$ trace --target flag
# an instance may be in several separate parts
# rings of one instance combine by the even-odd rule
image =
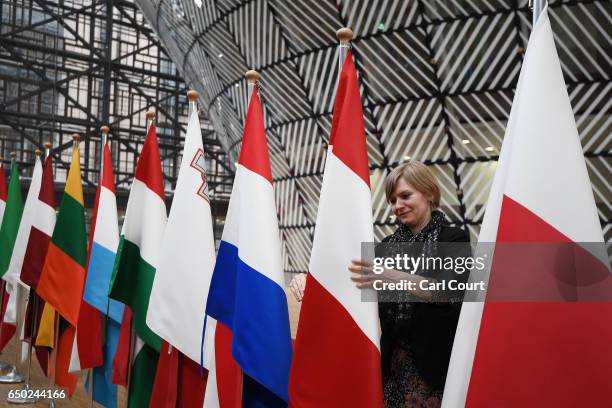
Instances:
[[[1,290],[5,295],[3,299],[2,310],[2,322],[0,326],[2,333],[0,340],[0,349],[3,349],[15,332],[16,328],[14,312],[16,311],[14,307],[12,311],[14,316],[10,316],[11,310],[9,302],[11,296],[11,291],[5,284],[10,262],[17,237],[18,232],[23,210],[23,203],[17,163],[14,159],[11,166],[11,174],[8,189],[8,195],[4,190],[5,203],[0,231],[0,275],[4,279]],[[12,302],[16,302],[18,295],[14,292]]]
[[[121,322],[117,347],[112,363],[112,372],[111,383],[128,387],[128,374],[130,362],[130,351],[132,340],[132,313],[129,307],[125,307]]]
[[[202,407],[204,402],[204,394],[206,382],[207,372],[200,374],[200,365],[186,356],[163,340],[150,405],[151,408],[179,408]]]
[[[72,159],[66,182],[65,188],[57,218],[36,291],[41,298],[58,313],[58,343],[54,345],[57,355],[57,366],[52,368],[56,373],[56,384],[67,388],[70,396],[76,388],[77,377],[69,373],[70,358],[79,314],[81,300],[85,281],[85,269],[87,254],[85,223],[85,215],[80,167],[80,156],[78,146],[75,142]]]
[[[118,342],[120,326],[124,307],[121,303],[108,297],[108,291],[119,241],[118,222],[112,161],[109,147],[106,143],[103,149],[103,162],[96,195],[90,238],[87,274],[75,344],[73,348],[71,364],[73,370],[93,368],[93,399],[108,408],[117,406],[117,386],[111,383],[112,373],[112,365]],[[86,386],[91,385],[91,375]]]
[[[7,197],[0,229],[0,274],[3,278],[7,272],[14,247],[16,241],[23,210],[23,203],[17,163],[14,159],[11,166],[11,171]]]
[[[120,324],[109,317],[106,321],[106,332],[103,348],[103,366],[93,368],[93,400],[107,408],[112,408],[117,407],[117,386],[112,381],[112,363],[115,356],[118,345],[119,338]],[[91,373],[89,379],[86,385],[86,389],[88,392],[91,385]]]
[[[6,314],[4,316],[4,321],[16,325],[18,305],[17,300],[27,292],[27,288],[23,287],[20,281],[20,276],[29,237],[35,215],[42,179],[42,166],[39,157],[36,155],[33,173],[24,207],[8,269],[3,278],[7,286],[7,294],[9,298]],[[3,327],[2,334],[3,340],[6,334]],[[25,316],[18,316],[23,319]]]
[[[47,302],[74,328],[77,324],[79,311],[85,280],[85,268],[87,257],[87,250],[85,226],[85,215],[82,185],[80,171],[80,158],[78,144],[75,144],[71,163],[58,215],[36,291]]]
[[[201,130],[197,109],[193,109],[190,115],[184,147],[183,156],[170,212],[161,245],[159,262],[156,269],[147,314],[147,325],[157,334],[179,352],[173,349],[174,359],[184,361],[183,355],[195,362],[200,362],[202,329],[208,292],[215,262],[215,245],[209,194],[205,171],[205,154],[203,148]],[[197,371],[193,382],[204,382]],[[162,352],[160,358],[160,362],[168,357]],[[168,379],[176,382],[176,377]],[[193,390],[188,393],[195,396]]]
[[[204,407],[242,408],[242,374],[240,368],[232,356],[232,332],[222,323],[217,324],[216,320],[208,317],[207,322],[205,336],[205,344],[209,346],[205,348],[204,363],[208,368],[207,378],[204,396]]]
[[[232,355],[243,372],[243,401],[246,406],[256,401],[267,406],[286,404],[288,379],[292,355],[287,301],[284,286],[277,215],[262,109],[256,88],[251,97],[244,127],[242,145],[222,237],[208,297],[207,313],[232,332]]]
[[[133,354],[129,389],[128,406],[148,406],[153,384],[158,355],[161,348],[161,339],[145,324],[150,295],[157,266],[162,237],[167,219],[164,197],[163,177],[155,127],[151,124],[139,158],[129,197],[112,277],[109,296],[129,306],[132,312],[132,324],[136,336]]]
[[[612,302],[520,302],[463,303],[450,363],[442,406],[446,407],[471,406],[536,406],[547,407],[600,406],[603,401],[611,401],[612,355],[610,348],[612,339]],[[585,161],[556,50],[546,6],[532,31],[522,68],[478,242],[497,242],[491,266],[487,298],[500,280],[510,278],[520,285],[523,279],[498,273],[498,248],[506,243],[577,243],[598,242],[603,244],[603,237]],[[590,269],[601,271],[610,278],[607,260],[585,250],[577,250],[576,255],[589,262]],[[546,270],[558,272],[560,265],[541,263],[535,273],[539,274],[546,285]]]
[[[372,210],[365,130],[357,74],[352,57],[349,52],[343,66],[336,96],[329,149],[323,178],[308,276],[299,319],[290,383],[290,405],[297,407],[330,406],[383,407],[377,303],[361,301],[361,292],[349,278],[348,267],[352,259],[361,258],[361,242],[373,242]]]
[[[56,220],[52,160],[50,156],[45,159],[40,190],[35,206],[31,229],[29,235],[20,276],[21,281],[33,289],[37,288],[49,244]],[[50,306],[47,307],[47,313],[42,313],[45,309],[45,302],[36,294],[34,290],[30,290],[30,299],[25,319],[24,338],[35,340],[37,358],[44,373],[48,374],[49,347],[53,347],[54,312]],[[36,344],[36,339],[39,334],[46,339]],[[35,314],[35,320],[31,315]]]

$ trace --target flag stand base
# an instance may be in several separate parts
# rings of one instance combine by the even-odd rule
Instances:
[[[20,383],[25,381],[25,379],[24,375],[18,372],[15,366],[11,366],[10,370],[7,374],[0,376],[0,383],[5,383],[9,384]]]
[[[11,398],[12,397],[7,397],[6,401],[13,404],[29,404],[38,402],[40,399],[33,396],[28,397],[29,392],[30,388],[28,384],[26,384],[19,389],[15,390],[15,396]]]

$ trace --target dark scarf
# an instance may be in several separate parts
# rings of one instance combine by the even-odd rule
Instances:
[[[436,252],[440,232],[443,226],[447,225],[448,223],[443,213],[439,211],[433,211],[430,222],[420,231],[416,234],[413,234],[409,227],[401,223],[394,233],[387,238],[386,242],[416,242],[423,243],[423,253],[426,255],[430,255]]]

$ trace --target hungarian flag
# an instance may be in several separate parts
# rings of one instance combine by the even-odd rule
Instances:
[[[153,123],[149,128],[136,168],[128,202],[116,257],[109,296],[129,306],[132,312],[132,324],[136,337],[131,364],[128,405],[136,407],[148,406],[154,379],[159,352],[161,348],[161,338],[147,326],[146,319],[149,301],[159,257],[162,238],[167,220],[162,169],[155,129]]]
[[[30,287],[30,298],[26,315],[24,329],[24,337],[35,342],[39,334],[45,339],[36,344],[36,354],[44,374],[48,374],[49,347],[53,347],[54,317],[55,313],[52,307],[47,306],[47,313],[42,313],[45,309],[45,302],[35,293],[55,224],[56,218],[54,195],[53,170],[51,155],[45,160],[40,191],[35,204],[35,209],[20,276],[21,281]]]
[[[585,161],[556,50],[546,7],[531,33],[482,226],[478,242],[496,242],[489,276],[486,302],[463,304],[446,382],[443,406],[500,407],[532,406],[547,407],[601,406],[612,401],[610,382],[612,375],[612,304],[609,300],[610,274],[605,253],[592,252],[593,246],[581,247],[582,243],[600,243],[603,249],[603,237]],[[495,296],[503,282],[529,295],[531,280],[537,277],[539,293],[559,292],[566,284],[561,272],[569,267],[573,274],[575,299],[509,302]],[[543,254],[544,242],[559,248],[572,248],[570,262],[558,263],[559,257],[546,258],[530,256],[529,249]],[[521,245],[526,250],[520,261],[523,266],[510,271],[506,266],[510,259],[498,260],[509,245]],[[580,301],[580,295],[604,284],[608,287],[608,301]],[[580,282],[585,264],[589,275],[602,277],[598,282]],[[531,271],[528,277],[523,270]]]
[[[163,388],[167,389],[169,381],[178,385],[177,380],[179,367],[191,365],[185,358],[191,359],[194,365],[200,362],[202,330],[209,288],[215,262],[215,244],[213,232],[210,199],[206,178],[205,153],[203,149],[201,130],[197,109],[193,109],[190,115],[184,147],[183,155],[168,221],[162,240],[158,265],[156,269],[147,314],[147,325],[168,343],[171,353],[162,351],[159,364],[171,357],[175,368],[164,382]],[[178,399],[190,397],[201,399],[203,395],[205,382],[197,370],[183,372],[184,376],[192,372],[197,376],[190,381],[199,386],[189,391],[187,396],[176,395]]]
[[[111,383],[112,371],[112,363],[116,351],[124,305],[108,297],[108,291],[119,241],[118,222],[113,171],[110,149],[107,142],[103,148],[103,162],[97,190],[90,236],[88,268],[75,344],[73,348],[71,364],[76,369],[93,368],[93,399],[108,408],[116,407],[117,403],[117,386]],[[87,389],[91,383],[87,382]]]
[[[243,400],[245,406],[261,404],[272,406],[285,404],[288,400],[287,387],[292,354],[287,301],[285,293],[277,215],[262,109],[256,87],[251,97],[244,127],[242,145],[225,223],[207,302],[207,313],[218,321],[217,326],[223,325],[232,332],[232,355],[243,372]]]
[[[10,322],[16,325],[17,318],[24,319],[23,315],[17,316],[18,306],[17,299],[24,295],[26,290],[20,281],[20,275],[23,264],[28,241],[37,208],[37,204],[41,186],[43,169],[38,154],[35,159],[33,174],[23,210],[22,216],[8,269],[3,278],[7,285],[7,291],[10,296],[6,313],[4,316],[4,322]],[[5,337],[3,329],[2,337]],[[23,313],[22,309],[19,313]]]
[[[70,395],[75,391],[77,378],[68,372],[73,341],[79,314],[81,300],[85,281],[85,268],[87,256],[87,251],[83,194],[80,170],[80,157],[78,143],[75,143],[72,159],[59,211],[45,260],[36,291],[40,297],[57,311],[59,322],[58,344],[55,344],[57,356],[56,379],[57,385],[67,387]]]
[[[367,407],[383,407],[377,303],[363,301],[361,292],[349,278],[348,267],[352,259],[361,258],[361,242],[373,242],[372,208],[365,131],[357,74],[352,57],[349,52],[343,66],[336,96],[329,148],[323,179],[308,275],[298,326],[290,382],[290,405],[297,407],[336,406]]]
[[[7,289],[6,284],[8,276],[9,266],[16,240],[23,211],[23,203],[20,184],[18,167],[16,161],[13,159],[11,167],[11,172],[7,195],[5,189],[4,193],[6,202],[4,209],[0,231],[0,275],[3,279],[1,290],[5,293],[2,306],[2,316],[0,344],[0,351],[5,346],[16,331],[15,317],[14,314],[15,310],[13,307],[13,316],[9,316],[9,309],[11,288]],[[16,293],[13,294],[13,304],[17,298]],[[15,282],[10,281],[11,285]]]

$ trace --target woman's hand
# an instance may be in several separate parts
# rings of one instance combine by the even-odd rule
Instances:
[[[348,268],[352,274],[351,278],[359,289],[369,288],[373,288],[374,281],[379,280],[383,282],[397,282],[403,279],[407,279],[409,275],[405,273],[389,269],[384,269],[383,272],[377,274],[373,272],[372,264],[362,259],[353,259]]]
[[[351,278],[359,289],[373,288],[375,281],[380,281],[384,283],[397,283],[401,281],[409,281],[414,282],[416,286],[423,278],[419,276],[391,269],[384,269],[381,273],[375,274],[370,263],[362,259],[354,259],[349,266],[348,269],[352,274]],[[431,298],[431,292],[420,290],[418,287],[410,293],[423,298]],[[430,281],[434,282],[436,281],[430,278]]]
[[[301,302],[303,298],[306,282],[306,274],[300,273],[295,276],[289,283],[289,288],[294,296],[298,302]]]

